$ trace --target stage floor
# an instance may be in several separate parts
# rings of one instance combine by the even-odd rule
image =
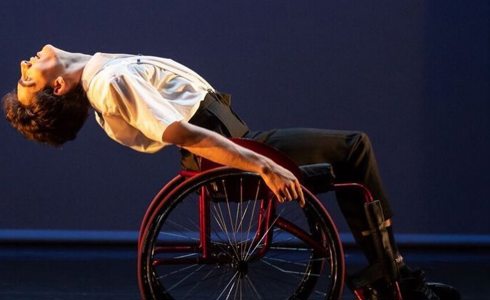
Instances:
[[[0,250],[0,300],[77,300],[81,299],[100,300],[135,300],[139,299],[136,277],[136,251],[130,248],[95,248],[91,247],[81,248],[51,247],[8,247],[2,246]],[[411,266],[424,268],[429,279],[445,282],[454,285],[461,291],[464,300],[486,300],[490,294],[490,250],[467,249],[461,250],[412,250],[404,250],[406,259]],[[347,266],[352,270],[362,265],[363,259],[359,253],[354,251],[347,251]],[[353,297],[348,290],[343,298],[351,300]]]

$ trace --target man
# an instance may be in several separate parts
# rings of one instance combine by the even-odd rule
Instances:
[[[312,129],[289,129],[252,132],[230,108],[228,96],[219,93],[207,82],[192,70],[172,60],[156,57],[97,53],[93,56],[65,51],[47,44],[34,57],[21,62],[21,77],[18,82],[17,90],[4,96],[4,107],[8,121],[27,138],[52,145],[58,146],[74,138],[86,119],[90,106],[95,110],[97,121],[110,137],[121,144],[142,152],[155,152],[171,144],[181,147],[183,153],[182,164],[184,168],[194,169],[198,167],[195,156],[200,156],[224,165],[258,173],[280,202],[298,199],[302,206],[304,201],[299,182],[292,173],[263,156],[234,144],[224,137],[243,137],[252,138],[274,147],[285,153],[298,164],[325,162],[331,163],[339,180],[361,182],[366,185],[381,203],[386,221],[383,225],[387,230],[402,279],[401,286],[404,299],[412,300],[425,299],[459,299],[458,293],[446,285],[426,284],[421,274],[410,270],[404,263],[396,248],[392,232],[391,219],[392,214],[382,186],[374,154],[367,135],[359,132]],[[357,241],[371,264],[376,260],[376,250],[369,235],[362,202],[355,193],[338,192],[339,204]],[[383,287],[375,284],[370,290],[372,294],[369,299],[390,299],[383,295]]]

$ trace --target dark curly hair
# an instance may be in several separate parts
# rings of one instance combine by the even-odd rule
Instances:
[[[47,88],[39,92],[35,97],[34,101],[28,106],[24,106],[18,101],[16,89],[3,97],[3,105],[6,117],[10,124],[20,132],[25,138],[58,147],[70,140],[75,139],[78,132],[87,118],[90,106],[86,94],[81,85],[79,85],[68,93],[64,95],[60,96],[55,95],[52,88]]]

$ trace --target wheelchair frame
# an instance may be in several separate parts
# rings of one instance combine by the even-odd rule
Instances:
[[[211,250],[210,207],[209,195],[207,195],[203,186],[198,195],[199,226],[198,243],[159,246],[152,250],[157,253],[176,252],[199,252],[201,256],[190,258],[185,256],[167,259],[156,259],[152,262],[152,266],[187,264],[231,264],[236,263],[229,257],[219,257],[210,255]],[[163,187],[150,204],[142,221],[138,242],[138,281],[142,299],[149,300],[144,288],[149,284],[143,273],[144,265],[143,259],[145,244],[149,235],[149,228],[152,221],[156,216],[167,196],[196,176],[204,178],[209,174],[221,169],[225,170],[229,168],[219,166],[206,160],[201,161],[202,171],[180,171],[178,175]],[[257,229],[251,243],[253,247],[261,243],[260,250],[252,255],[259,257],[263,256],[270,248],[272,236],[269,232],[272,223],[283,231],[290,233],[311,247],[315,254],[326,255],[326,248],[301,228],[284,218],[274,216],[277,202],[261,200],[260,204]],[[272,159],[277,163],[288,169],[300,179],[301,173],[298,167],[283,154],[265,145],[250,140],[234,139],[234,142]],[[316,199],[321,207],[322,213],[333,226],[333,237],[340,250],[337,256],[338,272],[340,289],[334,293],[339,296],[324,299],[338,300],[342,297],[345,280],[345,260],[341,243],[334,223],[325,208],[311,191],[304,187],[304,191],[310,199]],[[365,203],[372,203],[374,199],[368,188],[359,183],[349,182],[345,183],[331,183],[328,188],[329,192],[347,189],[361,191]],[[364,290],[354,290],[355,297],[359,300],[365,300]],[[397,299],[401,300],[399,290]],[[271,199],[273,194],[269,191]]]

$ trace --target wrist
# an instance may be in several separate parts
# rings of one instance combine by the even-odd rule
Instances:
[[[259,175],[267,175],[271,173],[273,169],[273,168],[272,164],[274,163],[267,158],[265,158],[259,161],[258,171]]]

